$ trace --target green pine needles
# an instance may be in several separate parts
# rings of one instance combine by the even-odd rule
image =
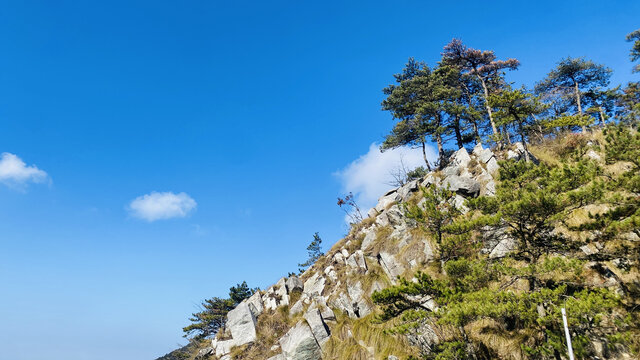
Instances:
[[[481,196],[466,202],[469,212],[456,211],[451,205],[453,193],[433,186],[422,189],[422,197],[417,204],[405,207],[406,216],[429,233],[436,244],[441,264],[439,271],[427,270],[417,273],[412,280],[401,279],[397,285],[374,293],[372,299],[380,308],[378,321],[396,321],[393,332],[411,334],[427,324],[441,334],[441,342],[422,350],[424,359],[560,359],[566,352],[560,308],[567,308],[574,350],[577,358],[593,358],[597,351],[613,352],[618,344],[637,350],[637,338],[640,334],[637,269],[635,282],[625,282],[600,262],[621,259],[637,265],[640,243],[628,234],[640,235],[640,135],[633,128],[610,125],[604,131],[604,143],[600,144],[605,151],[606,161],[600,162],[584,157],[584,148],[576,147],[557,164],[509,161],[502,162],[495,196]],[[497,257],[490,257],[477,250],[478,243],[491,241],[491,236],[512,239],[511,252]],[[584,217],[577,216],[583,209],[596,206],[607,210]],[[600,251],[583,252],[584,246],[598,246]],[[607,287],[596,279],[610,279]],[[603,344],[604,350],[594,349],[594,344]],[[620,171],[615,165],[625,164]]]

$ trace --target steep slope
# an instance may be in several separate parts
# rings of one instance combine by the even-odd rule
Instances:
[[[209,344],[199,350],[196,358],[293,360],[312,359],[395,359],[428,354],[434,346],[450,338],[449,327],[426,321],[415,322],[412,327],[398,331],[407,321],[399,317],[380,320],[381,308],[372,301],[372,293],[403,283],[399,279],[411,279],[418,271],[442,278],[444,264],[433,235],[406,214],[411,205],[420,206],[425,200],[420,193],[429,186],[447,189],[455,193],[450,202],[462,213],[469,211],[466,200],[480,196],[495,196],[498,181],[499,160],[525,161],[525,149],[518,143],[497,153],[478,144],[470,154],[462,148],[451,156],[446,167],[384,194],[365,220],[354,226],[348,236],[337,243],[317,262],[299,277],[293,276],[281,279],[265,290],[256,293],[229,313],[226,328]],[[592,262],[584,263],[586,277],[599,286],[621,293],[629,292],[627,284],[638,284],[637,272],[622,271],[630,266],[628,260],[598,261],[596,255],[602,243],[594,242],[583,246],[579,251]],[[501,226],[486,226],[476,235],[480,237],[479,256],[498,264],[518,246],[517,241]],[[464,332],[473,338],[469,342],[496,344],[485,346],[486,356],[504,358],[523,358],[522,345],[502,336],[485,334],[483,329],[491,329],[486,318],[483,327],[479,327],[481,322],[474,322]],[[432,296],[404,295],[416,309],[427,312],[437,312],[439,305]],[[600,347],[598,355],[602,358],[632,358],[627,347],[606,350],[606,340],[590,347]],[[537,163],[535,154],[549,162],[555,162],[557,154],[550,150],[549,144],[532,149],[531,159]],[[581,156],[603,164],[604,155],[593,146]],[[509,285],[518,293],[519,281]],[[638,236],[629,231],[625,236]],[[569,233],[568,229],[555,230]]]

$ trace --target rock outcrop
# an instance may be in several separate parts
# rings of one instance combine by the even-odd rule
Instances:
[[[257,318],[285,309],[290,316],[300,320],[288,329],[271,348],[269,360],[318,360],[322,358],[322,351],[332,336],[331,328],[337,321],[336,312],[353,319],[366,317],[373,312],[372,293],[394,283],[399,276],[406,276],[419,266],[426,264],[434,259],[434,246],[429,239],[415,230],[416,226],[404,214],[403,203],[410,201],[421,188],[431,185],[448,188],[456,193],[453,204],[464,212],[466,198],[495,194],[496,188],[495,178],[499,167],[496,154],[478,144],[470,155],[464,148],[455,152],[441,171],[429,173],[426,177],[414,180],[381,196],[377,204],[368,212],[370,219],[366,220],[355,232],[332,248],[326,255],[326,261],[316,263],[302,275],[282,278],[275,284],[245,300],[228,314],[226,339],[214,339],[209,347],[202,350],[201,358],[214,353],[220,359],[228,359],[233,347],[250,344],[260,340],[256,331]],[[486,230],[484,251],[492,258],[504,256],[516,246],[504,231]],[[439,340],[430,324],[425,323],[416,332],[409,334],[408,339],[413,346],[428,348]],[[411,298],[426,310],[435,311],[438,305],[430,298]],[[371,359],[377,359],[375,347],[358,340],[358,344]],[[517,159],[523,158],[524,147],[516,145],[506,153]],[[354,336],[349,330],[347,337]],[[389,359],[396,358],[390,354]]]
[[[279,341],[280,346],[282,350],[282,356],[287,360],[321,360],[321,349],[309,325],[304,322],[300,321],[282,337]]]

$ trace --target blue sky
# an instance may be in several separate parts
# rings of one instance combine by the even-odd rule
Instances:
[[[385,189],[384,179],[399,154],[379,156],[374,145],[393,125],[389,115],[380,111],[381,92],[410,56],[435,64],[442,48],[454,35],[473,47],[495,50],[499,57],[517,57],[522,67],[507,76],[513,82],[533,85],[563,56],[586,56],[614,69],[613,83],[633,80],[625,35],[640,26],[638,1],[455,2],[324,2],[108,1],[1,1],[0,12],[0,180],[0,358],[19,360],[153,359],[183,343],[181,328],[202,298],[226,295],[228,287],[246,279],[251,286],[266,287],[297,267],[314,232],[318,231],[328,247],[345,233],[344,215],[336,205],[336,196],[354,190],[365,208]],[[409,150],[404,158],[413,165],[416,155]]]

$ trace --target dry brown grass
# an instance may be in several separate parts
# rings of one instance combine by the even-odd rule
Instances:
[[[524,342],[526,336],[509,332],[503,330],[498,323],[493,320],[487,319],[482,319],[466,325],[465,330],[470,336],[474,340],[482,343],[495,354],[497,358],[507,360],[522,360],[527,358],[522,350],[521,346]]]
[[[375,359],[386,360],[389,355],[394,355],[400,358],[405,358],[412,355],[417,355],[417,350],[411,347],[405,337],[401,336],[391,335],[386,331],[394,325],[391,322],[382,324],[378,324],[372,321],[374,315],[370,315],[364,318],[358,319],[350,319],[344,314],[336,311],[337,322],[331,325],[332,337],[323,349],[323,359],[329,360],[337,360],[354,359],[369,360],[370,356],[369,351],[359,343],[361,343],[367,347],[373,347],[375,355]]]

